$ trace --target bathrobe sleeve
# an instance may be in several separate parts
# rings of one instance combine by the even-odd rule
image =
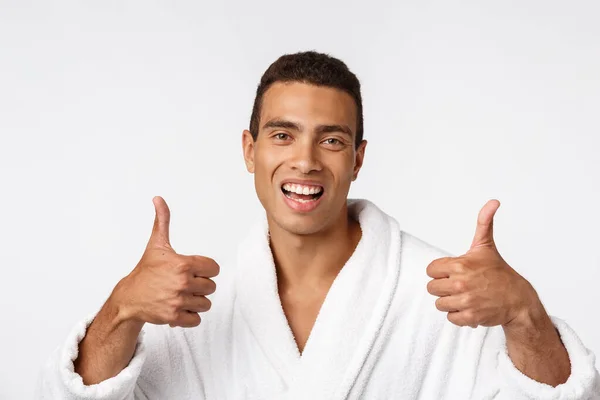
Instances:
[[[600,376],[595,366],[595,354],[586,348],[571,327],[564,321],[556,317],[550,316],[559,333],[562,341],[568,353],[571,364],[571,374],[566,382],[555,387],[535,381],[522,373],[515,367],[508,354],[505,344],[498,355],[498,371],[501,381],[501,392],[506,392],[512,400],[517,398],[543,400],[600,400]]]
[[[84,385],[81,376],[74,372],[74,361],[78,355],[79,342],[84,338],[87,328],[93,320],[95,314],[81,321],[72,329],[65,343],[54,351],[43,367],[37,381],[35,399],[45,399],[77,400],[81,399],[98,400],[148,400],[159,398],[147,388],[141,388],[137,383],[147,355],[143,329],[138,337],[137,344],[132,360],[118,375],[94,385]]]
[[[550,316],[568,353],[571,364],[571,374],[566,382],[555,387],[533,380],[518,370],[514,365],[508,354],[504,333],[501,327],[490,328],[483,343],[482,358],[480,363],[475,393],[480,392],[471,398],[477,399],[512,400],[600,400],[600,376],[595,366],[595,354],[586,348],[571,327],[564,321],[556,317]]]

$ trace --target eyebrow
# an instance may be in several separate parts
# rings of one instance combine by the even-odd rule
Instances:
[[[263,129],[273,128],[286,129],[294,130],[299,131],[303,130],[303,125],[290,121],[282,119],[272,119],[263,125]],[[352,132],[349,126],[337,124],[325,125],[321,125],[317,125],[315,129],[316,133],[319,134],[335,132],[339,132],[343,133],[351,138],[352,136]]]

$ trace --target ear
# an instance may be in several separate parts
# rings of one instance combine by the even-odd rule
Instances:
[[[352,179],[353,181],[357,179],[358,174],[363,164],[363,163],[367,142],[366,140],[362,140],[358,148],[356,149],[354,165],[353,177]]]
[[[254,173],[254,140],[250,131],[244,129],[242,136],[242,146],[243,154],[248,172]]]

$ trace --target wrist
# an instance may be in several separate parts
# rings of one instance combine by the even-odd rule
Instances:
[[[537,381],[548,384],[554,387],[567,381],[571,373],[571,367],[568,353],[561,340],[560,335],[550,317],[540,303],[528,309],[508,324],[503,326],[506,339],[506,350],[513,364],[520,372]]]
[[[112,326],[116,329],[125,327],[126,328],[131,328],[139,330],[143,327],[144,323],[137,315],[132,307],[123,299],[127,297],[121,295],[127,291],[124,284],[125,282],[123,278],[116,286],[110,296],[107,300],[105,306],[107,309],[108,314],[107,316],[110,321]]]
[[[538,299],[528,307],[522,310],[517,317],[507,324],[502,326],[508,342],[523,344],[530,348],[543,348],[549,344],[555,342],[559,337],[552,321],[539,299]]]

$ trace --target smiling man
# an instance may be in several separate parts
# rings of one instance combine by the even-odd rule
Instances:
[[[243,132],[243,148],[248,171],[254,174],[257,194],[266,212],[270,234],[270,242],[277,272],[279,297],[300,351],[304,348],[312,327],[331,284],[353,252],[361,236],[360,224],[348,213],[347,198],[351,182],[357,177],[365,153],[366,141],[362,141],[362,117],[358,116],[356,103],[351,94],[342,89],[299,82],[292,79],[285,81],[278,75],[283,73],[280,62],[267,71],[257,97],[263,96],[262,101],[257,102],[249,131]],[[349,74],[329,77],[319,70],[318,79],[336,81],[339,87],[350,86],[350,92],[359,97],[358,85]],[[311,55],[305,55],[305,64],[310,60]]]
[[[221,270],[215,261],[205,256],[176,254],[169,239],[170,212],[163,198],[154,198],[156,213],[152,234],[139,264],[119,282],[101,309],[79,323],[48,361],[40,376],[37,398],[52,399],[498,399],[600,399],[600,377],[594,366],[595,358],[564,321],[548,315],[531,284],[502,259],[493,239],[493,219],[500,202],[491,200],[480,209],[470,249],[462,256],[454,257],[400,229],[398,222],[368,200],[347,198],[351,183],[358,177],[366,152],[359,81],[343,62],[323,53],[305,52],[281,56],[265,72],[258,87],[249,128],[242,133],[242,147],[247,170],[254,175],[255,189],[266,214],[239,246],[236,265],[223,268],[217,289],[215,279]]]

